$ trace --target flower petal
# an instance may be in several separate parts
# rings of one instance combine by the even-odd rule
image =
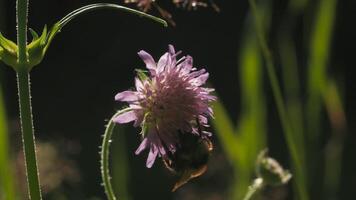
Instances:
[[[158,149],[155,145],[151,145],[150,151],[146,162],[146,166],[147,168],[151,168],[154,163],[156,158],[158,154]]]
[[[123,123],[127,123],[133,121],[137,119],[135,112],[136,111],[129,111],[124,113],[123,113],[119,115],[115,118],[113,120],[114,122],[122,124]]]
[[[135,78],[135,86],[137,91],[142,91],[144,87],[142,82],[139,78]]]
[[[165,67],[168,65],[170,58],[171,57],[169,53],[165,53],[159,60],[157,64],[157,74],[159,74],[164,71]]]
[[[131,101],[135,101],[139,100],[139,97],[137,92],[131,91],[128,90],[128,91],[121,92],[116,95],[115,98],[116,101],[125,101],[129,102]]]
[[[180,64],[182,73],[184,75],[188,74],[192,69],[193,65],[193,60],[191,56],[187,56],[185,60]]]
[[[146,68],[149,69],[150,73],[153,75],[157,74],[156,73],[156,64],[153,58],[150,54],[143,50],[142,50],[138,52],[138,54],[142,60],[143,60],[146,65]]]
[[[206,74],[203,74],[193,79],[192,80],[192,84],[194,84],[196,86],[200,86],[204,84],[205,84],[205,83],[209,76],[209,73],[204,73]]]
[[[174,46],[170,44],[169,47],[169,52],[171,55],[175,55],[175,50]]]
[[[190,77],[193,78],[197,77],[205,73],[207,71],[204,69],[202,69],[198,71],[195,71],[189,74]],[[195,70],[195,68],[192,68],[192,70]]]
[[[143,150],[147,148],[148,144],[148,140],[149,139],[145,138],[144,139],[139,146],[135,152],[136,155],[140,154]]]

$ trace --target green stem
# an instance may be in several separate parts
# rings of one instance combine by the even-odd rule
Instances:
[[[250,186],[249,187],[247,192],[244,198],[242,199],[245,200],[250,200],[252,197],[254,195],[263,188],[264,184],[263,183],[263,179],[261,178],[257,178],[253,181],[255,182]]]
[[[305,183],[306,185],[304,170],[304,162],[298,154],[299,153],[298,146],[294,139],[293,131],[290,124],[283,100],[281,90],[278,81],[274,66],[273,58],[269,49],[263,32],[260,16],[259,16],[256,4],[254,0],[249,0],[249,1],[255,21],[255,25],[257,32],[257,36],[260,44],[261,50],[266,62],[267,71],[272,89],[273,94],[277,107],[277,109],[284,133],[287,141],[288,147],[290,151],[294,166],[297,183],[297,192],[300,199],[304,200],[308,200]]]
[[[28,0],[17,0],[17,34],[18,56],[18,67],[17,76],[19,99],[19,106],[21,122],[21,127],[23,143],[24,154],[26,169],[28,187],[29,195],[29,199],[34,200],[41,200],[41,194],[37,167],[35,145],[35,140],[34,135],[32,113],[31,102],[30,85],[29,68],[27,65],[27,53],[26,49],[27,41],[27,26],[28,4]]]
[[[152,20],[162,24],[166,27],[168,26],[166,22],[163,20],[159,18],[134,9],[129,8],[115,4],[107,3],[98,3],[94,4],[91,4],[80,8],[75,10],[68,14],[63,18],[59,21],[60,26],[62,27],[68,23],[70,21],[76,17],[82,14],[93,11],[101,9],[117,9],[131,13],[139,16],[148,18]]]
[[[27,55],[26,51],[27,39],[27,27],[28,7],[28,0],[17,0],[16,8],[17,14],[17,35],[18,55],[18,63],[23,64],[27,62]]]
[[[34,200],[41,200],[41,194],[38,175],[35,146],[35,139],[34,135],[32,113],[31,102],[30,97],[31,99],[30,88],[30,80],[29,73],[25,70],[19,70],[17,73],[18,88],[19,96],[19,104],[21,123],[21,127],[23,143],[24,154],[26,169],[28,186],[29,194],[29,199]]]
[[[106,127],[105,134],[104,132],[103,140],[101,148],[102,148],[101,153],[101,172],[103,183],[105,190],[105,192],[109,200],[114,200],[118,199],[115,196],[110,180],[111,179],[109,169],[109,150],[110,144],[112,140],[112,134],[115,127],[115,123],[113,122],[114,118],[115,118],[119,115],[130,110],[131,110],[131,108],[127,108],[125,109],[119,110],[109,121]]]

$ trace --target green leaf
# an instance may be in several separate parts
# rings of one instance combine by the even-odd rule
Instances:
[[[38,35],[32,28],[29,28],[30,32],[32,36],[32,42],[38,39],[39,36]]]
[[[0,32],[0,60],[1,60],[6,64],[13,67],[14,68],[17,64],[17,49],[18,49],[16,44],[10,40],[6,39]]]
[[[5,38],[1,33],[0,31],[0,47],[1,47],[5,50],[11,53],[16,53],[17,51],[17,45],[13,42],[12,41]]]
[[[47,29],[47,25],[45,25],[40,38],[39,37],[41,45],[42,46],[44,46],[46,43],[47,37],[48,39]]]

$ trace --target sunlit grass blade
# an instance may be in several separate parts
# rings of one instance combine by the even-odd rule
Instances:
[[[256,30],[261,50],[266,63],[267,72],[268,76],[272,89],[274,99],[276,103],[278,115],[281,122],[282,127],[287,143],[290,153],[292,159],[294,180],[296,192],[298,196],[298,199],[304,200],[308,200],[307,187],[305,177],[305,171],[304,163],[301,156],[299,154],[299,147],[295,140],[295,133],[294,133],[290,123],[290,120],[287,113],[281,90],[276,73],[275,68],[274,61],[271,53],[268,46],[263,29],[261,18],[261,14],[254,0],[248,0],[254,17]]]
[[[332,134],[326,146],[325,157],[325,173],[323,193],[324,195],[324,199],[340,199],[341,197],[339,191],[341,176],[342,159],[344,143],[346,127],[346,118],[343,105],[339,91],[334,81],[329,80],[325,91],[323,91],[323,97],[328,113],[329,119],[331,123],[332,130]]]
[[[246,20],[242,41],[243,41],[239,51],[239,60],[238,64],[239,68],[239,76],[241,92],[241,114],[238,119],[237,132],[239,141],[243,144],[240,149],[242,155],[241,156],[239,165],[234,167],[237,175],[238,173],[238,179],[235,183],[234,190],[235,188],[234,197],[231,199],[241,199],[248,188],[251,181],[255,174],[255,168],[256,158],[260,150],[264,149],[266,144],[265,113],[265,104],[262,84],[263,86],[262,65],[260,51],[258,46],[257,39],[253,26],[250,26],[252,18],[249,14]],[[263,8],[266,17],[265,19],[266,25],[268,24],[269,8],[269,4],[267,1]]]
[[[265,122],[265,104],[263,84],[263,74],[262,62],[256,34],[254,28],[250,26],[252,18],[249,15],[244,28],[244,36],[242,39],[243,42],[240,48],[239,63],[241,95],[241,115],[238,124],[238,132],[241,139],[245,144],[246,148],[248,168],[254,168],[256,157],[261,150],[265,148],[266,143],[265,131],[266,133]],[[264,25],[266,28],[269,23],[270,5],[269,1],[266,1],[265,4],[260,7],[261,13],[263,13],[264,19]]]
[[[235,127],[230,118],[229,115],[221,101],[221,99],[218,100],[213,103],[214,114],[214,118],[215,118],[212,122],[214,129],[222,145],[222,147],[231,162],[233,163],[237,162],[239,156],[239,152],[238,149],[242,147],[241,146],[238,142],[237,138],[235,134]]]
[[[249,173],[239,173],[243,170],[238,169],[247,169],[246,163],[243,163],[244,160],[246,160],[246,156],[243,142],[240,141],[237,135],[235,130],[235,126],[229,116],[229,114],[222,103],[219,97],[218,100],[213,103],[214,115],[215,120],[212,120],[212,124],[214,128],[216,134],[221,144],[222,148],[231,164],[233,168],[234,172],[234,181],[230,189],[230,195],[229,199],[233,200],[237,198],[242,195],[243,191],[248,185]]]
[[[322,164],[321,160],[322,156],[318,151],[321,146],[320,138],[322,134],[321,119],[324,104],[322,94],[326,89],[328,79],[327,72],[330,50],[331,41],[336,11],[336,0],[324,0],[319,2],[318,7],[317,5],[312,27],[313,27],[310,38],[309,45],[309,58],[307,68],[308,77],[307,92],[306,114],[307,130],[307,148],[310,155],[308,161],[309,176],[313,176],[310,185],[322,185],[322,181],[318,177],[323,176],[320,170],[314,170],[321,168]],[[313,191],[321,191],[321,186]],[[314,192],[316,196],[318,192]]]
[[[280,34],[280,39],[278,44],[281,60],[283,80],[284,89],[286,97],[286,108],[291,125],[294,131],[294,140],[299,148],[298,153],[301,158],[302,162],[304,163],[306,159],[305,148],[305,137],[303,115],[303,106],[301,100],[300,83],[299,78],[300,76],[295,46],[291,37],[290,38],[291,32],[287,30]],[[286,23],[291,23],[287,21]]]
[[[320,134],[320,120],[322,105],[322,99],[321,94],[327,84],[327,75],[328,57],[330,53],[330,47],[336,11],[336,0],[322,0],[324,1],[319,1],[319,5],[315,16],[315,20],[313,25],[313,29],[311,34],[309,47],[310,51],[309,53],[308,74],[308,93],[309,95],[307,105],[307,113],[308,131],[309,141],[312,142],[311,146],[317,141]]]

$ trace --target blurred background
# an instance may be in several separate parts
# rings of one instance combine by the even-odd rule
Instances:
[[[293,181],[286,186],[268,187],[256,198],[265,199],[356,199],[356,149],[355,122],[356,116],[354,68],[356,0],[265,0],[257,1],[257,13],[261,18],[262,31],[269,46],[283,97],[285,108],[293,135],[288,135],[283,130],[266,67],[266,63],[260,48],[254,21],[248,0],[215,0],[220,12],[210,6],[191,10],[178,8],[169,1],[160,0],[156,3],[171,14],[176,26],[163,27],[149,20],[121,12],[105,10],[79,17],[66,26],[54,40],[43,62],[31,72],[33,111],[41,183],[45,199],[61,200],[72,199],[84,199],[95,200],[106,199],[100,176],[99,152],[106,121],[124,105],[114,101],[114,94],[134,86],[135,68],[144,68],[144,64],[137,55],[138,50],[146,50],[157,60],[167,49],[169,43],[193,57],[195,67],[208,69],[210,75],[209,84],[215,88],[220,101],[214,104],[215,118],[212,122],[214,150],[208,165],[208,170],[202,177],[194,179],[173,194],[171,190],[177,178],[168,172],[159,160],[151,170],[145,167],[146,153],[135,157],[134,152],[140,143],[139,130],[127,125],[120,126],[115,132],[111,149],[111,163],[114,188],[119,198],[124,200],[159,199],[210,200],[241,199],[255,176],[254,165],[258,152],[265,148],[269,148],[269,154],[294,173]],[[20,199],[26,199],[26,190],[17,98],[16,75],[12,69],[1,63],[0,72],[1,89],[0,102],[0,198],[6,199],[2,194],[11,191]],[[32,0],[29,7],[29,27],[40,33],[46,23],[49,27],[74,9],[98,1],[66,0],[56,0],[46,1]],[[0,0],[0,31],[7,38],[16,41],[15,0]],[[160,12],[154,7],[148,13],[160,16]],[[293,165],[299,160],[301,164],[300,168]],[[120,4],[124,1],[105,1]],[[296,154],[291,153],[294,144]]]

